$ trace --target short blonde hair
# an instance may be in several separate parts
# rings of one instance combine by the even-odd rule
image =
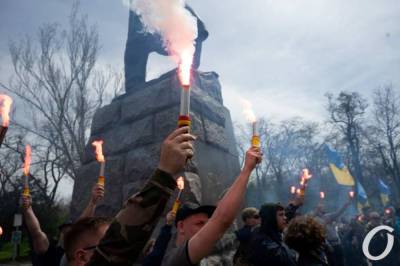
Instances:
[[[259,213],[258,209],[257,209],[253,207],[249,207],[242,210],[242,214],[241,216],[244,223],[248,218],[252,218],[255,215],[259,215]]]

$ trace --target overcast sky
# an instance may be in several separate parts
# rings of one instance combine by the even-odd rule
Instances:
[[[279,120],[294,116],[302,116],[308,119],[323,121],[327,115],[324,109],[326,101],[324,95],[327,92],[337,93],[342,90],[357,91],[368,97],[372,90],[390,82],[400,91],[400,5],[398,0],[250,0],[192,0],[188,1],[205,23],[210,33],[208,40],[204,44],[201,71],[216,71],[220,76],[225,104],[231,111],[233,120],[243,121],[239,97],[244,97],[252,101],[257,115]],[[0,81],[6,81],[11,72],[8,53],[8,42],[10,38],[19,38],[26,34],[34,35],[40,25],[46,22],[66,23],[72,0],[0,0]],[[91,22],[98,26],[102,47],[99,60],[99,64],[110,64],[117,69],[123,69],[123,59],[128,23],[128,9],[122,4],[122,0],[82,0],[81,11],[87,14]],[[175,66],[167,58],[153,55],[149,65],[149,78],[156,77]]]

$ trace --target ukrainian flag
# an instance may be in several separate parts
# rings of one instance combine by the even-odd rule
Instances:
[[[379,188],[381,200],[383,205],[386,206],[389,202],[390,201],[389,197],[391,193],[389,187],[380,179],[379,178],[378,185],[379,183]]]
[[[330,168],[338,183],[339,184],[349,186],[354,186],[355,184],[354,180],[349,171],[347,167],[345,166],[336,150],[335,150],[326,144],[325,145],[325,149],[328,159]]]
[[[359,211],[361,211],[363,207],[368,206],[369,206],[369,204],[368,197],[362,185],[357,180],[357,199],[358,199],[357,203],[357,207]]]

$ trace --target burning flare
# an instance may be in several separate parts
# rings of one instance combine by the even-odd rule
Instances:
[[[320,194],[320,198],[323,199],[325,198],[325,193],[321,191]]]
[[[313,176],[308,172],[310,171],[306,168],[302,170],[302,177],[300,177],[306,181],[306,182]]]
[[[290,189],[291,193],[291,194],[295,194],[296,192],[296,187],[295,186],[291,186],[291,191]]]
[[[8,95],[1,94],[0,97],[0,112],[2,119],[2,126],[4,127],[8,127],[9,125],[9,114],[11,107],[13,101],[12,101],[11,97],[7,96]]]
[[[95,149],[96,160],[101,163],[101,162],[105,162],[105,160],[102,149],[103,140],[92,141],[92,146],[96,148]]]
[[[176,214],[179,208],[180,204],[180,197],[182,192],[184,188],[184,178],[181,176],[176,180],[179,191],[178,195],[174,203],[172,208],[172,212]]]
[[[350,191],[349,194],[350,197],[353,198],[354,198],[355,193],[353,192],[355,191]]]
[[[105,182],[105,178],[104,174],[105,170],[105,159],[104,157],[102,148],[103,140],[92,141],[92,146],[95,147],[95,151],[96,159],[100,164],[100,172],[99,174],[97,183],[102,186],[104,186]]]
[[[184,188],[184,179],[181,175],[177,180],[177,186],[179,190],[183,190]]]
[[[31,160],[31,149],[30,145],[26,145],[25,150],[25,154],[23,170],[24,175],[23,180],[23,196],[27,197],[30,196],[29,179],[30,168]]]
[[[178,72],[180,81],[183,87],[190,87],[191,81],[191,68],[193,60],[193,54],[189,51],[184,51],[181,56],[181,59],[179,65]]]
[[[256,117],[253,110],[252,105],[249,101],[245,99],[241,99],[243,107],[243,112],[246,118],[252,125],[252,133],[251,144],[253,147],[257,147],[260,148],[261,144],[260,139],[257,128],[257,124]]]
[[[243,112],[247,120],[251,123],[255,123],[256,121],[256,117],[254,112],[253,109],[251,102],[247,100],[242,98],[241,100],[243,108]]]
[[[26,145],[25,150],[24,164],[23,168],[23,172],[25,176],[29,176],[31,160],[31,147],[30,145]]]

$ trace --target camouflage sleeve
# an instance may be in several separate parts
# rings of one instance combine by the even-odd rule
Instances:
[[[140,253],[150,237],[165,207],[168,200],[176,187],[176,182],[174,178],[167,173],[157,169],[145,186],[136,194],[129,198],[125,205],[117,215],[105,235],[96,249],[88,265],[94,265],[98,266],[105,265],[132,265]]]

